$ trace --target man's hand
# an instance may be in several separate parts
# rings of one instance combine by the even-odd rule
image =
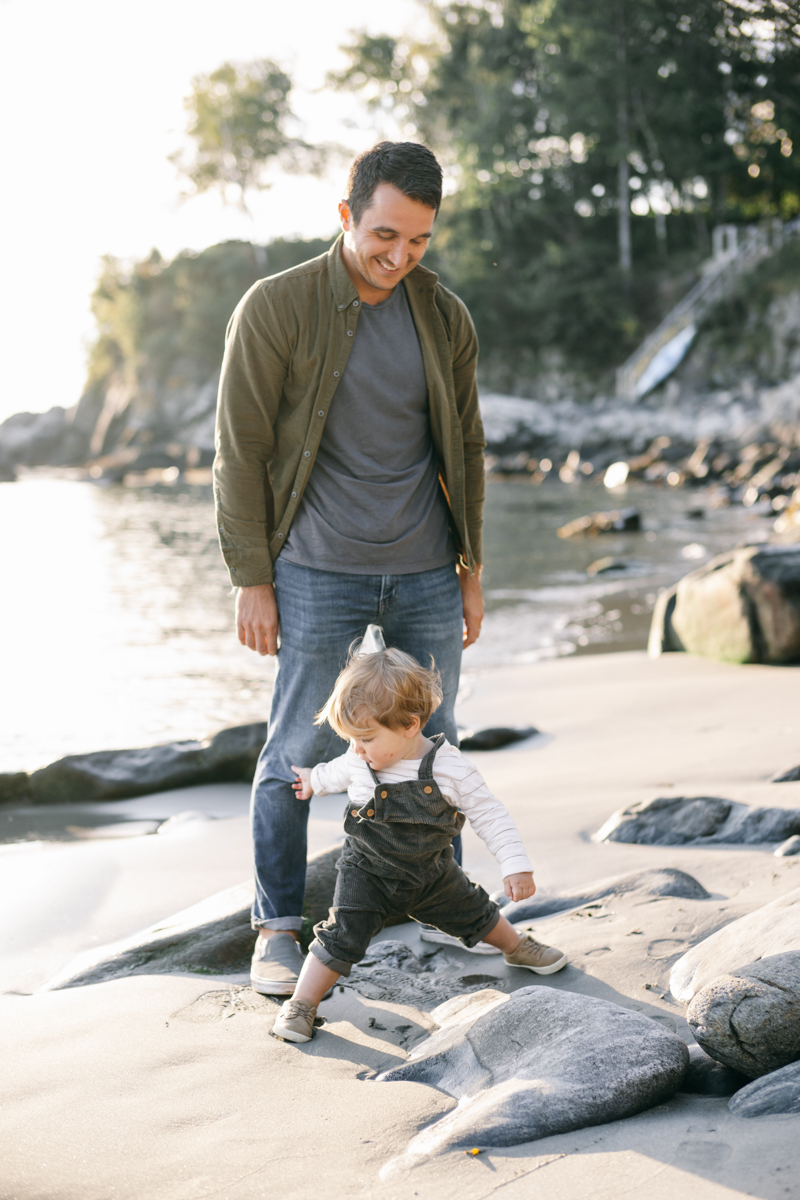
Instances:
[[[459,562],[456,566],[462,594],[462,605],[464,621],[463,648],[465,649],[476,641],[479,637],[484,614],[484,606],[481,583],[481,566],[475,566],[473,575],[470,577],[468,569]]]
[[[265,584],[238,588],[236,603],[236,623],[239,642],[262,655],[277,655],[279,620],[276,599],[273,585]]]
[[[311,774],[311,769],[292,765],[291,769],[296,773],[297,781],[292,784],[297,799],[309,801],[313,794],[310,780]]]
[[[526,899],[533,895],[536,889],[532,873],[526,872],[522,873],[516,873],[504,878],[504,891],[511,901],[516,901]]]

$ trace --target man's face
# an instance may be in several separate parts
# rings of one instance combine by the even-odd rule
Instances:
[[[346,202],[340,203],[339,209],[344,235],[345,262],[363,300],[369,303],[379,303],[410,272],[423,256],[431,236],[436,210],[412,199],[391,184],[383,182],[376,187],[370,204],[356,226]]]

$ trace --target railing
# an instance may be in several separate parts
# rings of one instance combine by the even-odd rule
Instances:
[[[673,309],[618,370],[616,376],[616,390],[618,397],[630,401],[638,400],[665,378],[678,363],[689,343],[698,324],[715,303],[732,292],[739,277],[776,251],[789,239],[800,235],[800,218],[785,224],[779,220],[743,229],[732,225],[718,226],[713,231],[714,256],[704,265],[702,278]],[[663,370],[648,371],[659,353],[667,348],[672,342],[674,346],[673,362],[665,355]]]

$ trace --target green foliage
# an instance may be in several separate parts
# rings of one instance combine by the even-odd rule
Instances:
[[[200,386],[214,376],[221,363],[226,327],[232,312],[246,290],[259,278],[282,271],[327,251],[332,240],[287,241],[279,238],[265,248],[241,241],[231,241],[212,246],[199,254],[184,252],[167,263],[155,249],[147,259],[128,265],[107,256],[91,302],[99,334],[90,351],[88,388],[107,386],[113,378],[130,392],[156,391],[182,383]]]
[[[429,260],[470,305],[481,337],[485,377],[505,387],[554,363],[571,372],[591,374],[618,364],[688,285],[710,246],[710,227],[720,222],[794,216],[800,209],[800,108],[796,101],[800,79],[800,28],[789,6],[776,0],[695,0],[684,14],[667,0],[490,0],[462,3],[428,0],[426,6],[435,34],[425,45],[360,34],[349,48],[349,67],[330,82],[358,91],[370,106],[390,107],[408,136],[427,141],[445,164],[449,194],[443,206]]]
[[[315,170],[321,162],[320,152],[287,131],[294,118],[289,103],[292,81],[275,63],[262,58],[247,64],[225,63],[213,72],[196,76],[192,82],[192,92],[184,103],[190,117],[188,133],[194,143],[195,156],[188,161],[180,151],[170,157],[198,193],[217,187],[225,199],[229,184],[238,190],[240,206],[246,211],[247,190],[269,187],[264,170],[273,162],[279,162],[284,170]]]

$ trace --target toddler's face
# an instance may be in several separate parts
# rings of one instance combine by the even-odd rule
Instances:
[[[413,756],[419,736],[419,721],[406,728],[393,729],[370,720],[366,726],[366,732],[350,738],[351,749],[375,771],[384,769],[403,759]]]

